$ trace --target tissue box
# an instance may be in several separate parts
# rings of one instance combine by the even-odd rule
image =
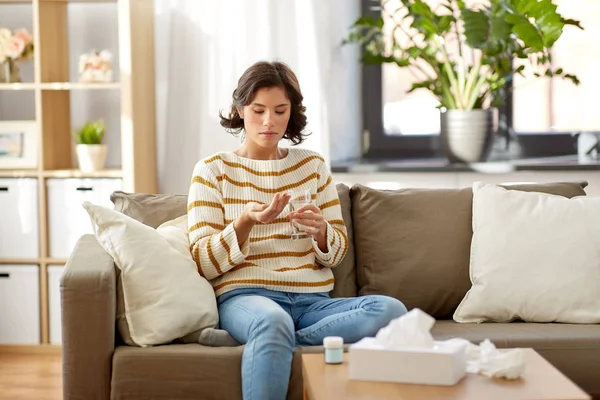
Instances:
[[[387,348],[378,343],[375,338],[366,338],[348,347],[348,358],[349,380],[375,381],[450,386],[455,384],[466,374],[467,349],[466,342],[437,342],[433,348],[418,348],[414,347],[396,348]]]

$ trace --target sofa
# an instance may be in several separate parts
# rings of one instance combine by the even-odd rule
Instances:
[[[469,250],[472,231],[471,222],[472,189],[404,189],[391,191],[377,190],[360,185],[349,187],[339,183],[337,187],[350,244],[346,257],[334,271],[336,283],[331,296],[342,297],[382,294],[398,297],[409,309],[417,307],[437,318],[431,334],[438,340],[460,337],[478,343],[487,338],[500,348],[531,347],[589,394],[599,399],[600,394],[600,325],[519,322],[463,324],[452,321],[452,314],[470,287],[469,268]],[[177,340],[169,344],[144,348],[125,345],[116,327],[117,297],[119,274],[112,259],[99,244],[94,235],[84,235],[78,240],[61,278],[63,377],[64,400],[145,399],[242,399],[240,369],[243,346],[209,347]],[[115,193],[111,197],[115,209],[155,229],[162,223],[186,213],[186,195]],[[505,186],[511,190],[534,191],[569,197],[585,195],[585,181]],[[322,352],[322,347],[296,348],[289,385],[288,399],[301,399],[303,392],[300,355],[304,352]]]

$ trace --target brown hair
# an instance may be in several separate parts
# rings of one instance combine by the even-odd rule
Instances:
[[[231,107],[228,118],[219,113],[221,119],[220,123],[229,132],[235,135],[239,134],[244,128],[244,122],[239,113],[238,109],[251,103],[257,91],[263,88],[280,87],[284,89],[291,104],[290,118],[283,138],[290,140],[295,145],[303,142],[306,136],[303,131],[307,123],[305,112],[306,108],[302,104],[303,98],[296,75],[289,66],[281,62],[269,62],[261,61],[255,63],[246,70],[239,79],[237,88],[233,91]]]

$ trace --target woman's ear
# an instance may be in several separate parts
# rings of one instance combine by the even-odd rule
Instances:
[[[243,108],[241,107],[236,107],[237,112],[241,119],[244,119],[243,110]]]

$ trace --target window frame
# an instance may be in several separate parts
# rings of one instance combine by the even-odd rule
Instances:
[[[437,158],[444,157],[439,134],[421,135],[387,135],[384,130],[383,121],[383,74],[381,65],[367,65],[363,63],[361,67],[361,76],[363,129],[367,142],[363,158],[370,160],[418,158]],[[516,136],[520,151],[520,158],[538,158],[571,155],[576,154],[577,131],[570,132],[517,132]],[[509,130],[513,130],[513,91],[510,90],[505,104],[498,112],[505,117]],[[371,8],[372,0],[361,0],[361,15],[377,18],[382,14]]]

